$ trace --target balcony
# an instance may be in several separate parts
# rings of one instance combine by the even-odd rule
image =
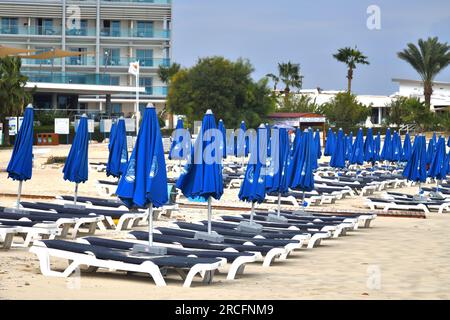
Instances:
[[[102,2],[113,3],[136,3],[151,4],[155,4],[170,5],[172,2],[172,0],[101,0]]]
[[[100,37],[123,38],[148,38],[169,39],[170,37],[170,30],[156,29],[124,29],[106,28],[102,28],[100,32]]]
[[[66,29],[66,36],[87,37],[85,36],[94,37],[96,36],[96,33],[95,28],[87,28],[84,27],[80,28],[76,28]]]
[[[96,61],[95,57],[80,56],[78,57],[67,57],[65,61],[65,64],[68,66],[96,66]]]
[[[101,57],[101,66],[114,67],[128,67],[130,63],[139,60],[141,67],[149,67],[170,66],[170,59],[157,58],[153,58],[139,59],[132,57],[133,58],[127,57],[109,57],[111,58]]]
[[[5,35],[18,35],[39,36],[60,36],[61,34],[61,27],[51,27],[21,26],[11,26],[9,27],[0,27],[0,34]]]
[[[112,77],[108,74],[94,74],[96,73],[88,74],[72,73],[52,72],[35,72],[25,71],[22,73],[28,77],[28,82],[48,83],[69,84],[101,85],[115,85]]]

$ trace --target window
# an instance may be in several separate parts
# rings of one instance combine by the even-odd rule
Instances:
[[[52,59],[36,59],[36,64],[52,65]],[[40,54],[44,52],[50,51],[52,50],[51,48],[41,47],[36,47],[35,50],[36,50],[36,54]]]
[[[121,109],[122,109],[121,103],[112,103],[112,112],[113,114],[117,114],[121,113]]]
[[[145,87],[146,94],[151,95],[153,94],[153,78],[149,77],[141,77],[139,80],[139,84],[141,87]]]
[[[136,57],[138,61],[139,59],[140,65],[141,66],[148,67],[153,66],[153,50],[151,49],[137,49],[136,52]]]
[[[3,18],[2,19],[2,33],[5,34],[18,34],[18,18],[13,18],[5,17]]]
[[[55,34],[55,30],[53,28],[53,19],[41,18],[37,18],[36,21],[36,34],[43,35],[51,35]]]
[[[138,21],[137,24],[137,32],[136,36],[139,37],[153,37],[153,22],[151,21]]]
[[[121,24],[119,20],[103,20],[103,27],[101,33],[102,36],[106,36],[119,37],[121,36]]]
[[[84,54],[77,56],[69,57],[69,64],[72,65],[87,65],[87,58],[85,54]],[[70,48],[70,51],[83,53],[86,52],[87,52],[87,48]]]
[[[120,84],[120,76],[110,76],[110,84],[113,85],[119,86]]]
[[[103,54],[103,64],[106,66],[115,66],[120,65],[120,49],[118,48],[105,48]]]

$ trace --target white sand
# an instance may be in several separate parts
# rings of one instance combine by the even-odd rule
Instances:
[[[450,257],[449,242],[450,216],[432,214],[426,219],[392,218],[377,217],[371,229],[362,229],[347,236],[323,242],[320,248],[298,251],[286,261],[276,263],[267,269],[258,264],[247,265],[245,275],[233,282],[227,281],[223,275],[216,276],[213,285],[205,286],[198,283],[189,289],[181,288],[182,283],[177,276],[171,277],[166,288],[157,288],[150,278],[126,275],[119,273],[99,272],[94,274],[82,273],[80,277],[73,276],[67,279],[45,277],[40,274],[37,258],[26,249],[13,249],[9,251],[0,251],[0,299],[243,299],[358,299],[450,299]],[[74,184],[63,181],[61,169],[40,169],[39,165],[48,155],[36,155],[37,167],[34,171],[32,180],[24,184],[24,194],[51,195],[73,193]],[[94,180],[105,177],[104,173],[90,172],[90,181],[80,186],[80,194],[95,196]],[[16,193],[17,183],[8,179],[3,171],[0,175],[0,193]],[[90,145],[90,161],[104,161],[106,156],[106,145]],[[206,218],[206,211],[199,209],[190,209],[181,211],[177,218],[200,219]],[[339,201],[333,208],[349,208],[364,207],[362,198]],[[0,167],[5,169],[9,159],[10,151],[0,150]],[[124,239],[127,232],[108,231],[97,235]],[[67,147],[46,147],[52,154],[67,155]],[[236,198],[237,190],[226,192],[224,199],[227,203]],[[1,205],[10,205],[14,203],[14,197],[0,197]],[[249,206],[235,201],[235,205]],[[413,188],[400,191],[414,192]],[[159,225],[169,223],[160,220]],[[63,267],[60,261],[57,266]]]

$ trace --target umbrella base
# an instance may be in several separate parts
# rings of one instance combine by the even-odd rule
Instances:
[[[65,205],[64,203],[64,208],[71,209],[83,210],[86,209],[86,206],[81,204],[74,204],[66,203]]]
[[[267,217],[266,221],[268,222],[279,223],[287,223],[288,221],[288,219],[287,218],[283,216],[279,216],[275,214],[269,214]]]
[[[238,231],[248,233],[254,234],[258,234],[262,232],[263,228],[263,226],[254,222],[245,221],[241,221],[243,222],[240,222],[237,228]]]
[[[224,236],[218,234],[217,232],[213,231],[211,233],[205,232],[196,232],[195,235],[194,239],[198,240],[202,240],[216,243],[220,243],[224,242]]]
[[[147,244],[137,244],[133,246],[132,253],[133,256],[162,256],[167,255],[167,249],[166,247],[156,246],[150,246]]]
[[[6,213],[12,213],[23,214],[28,213],[30,212],[24,209],[18,208],[4,208],[3,212]]]

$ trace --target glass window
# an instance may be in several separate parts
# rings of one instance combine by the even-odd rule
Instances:
[[[142,77],[139,79],[139,83],[141,87],[145,87],[146,91],[146,94],[152,95],[153,93],[153,78],[149,77]]]
[[[138,61],[139,59],[140,65],[141,66],[153,66],[153,50],[151,49],[137,49],[136,52],[136,57]]]
[[[5,17],[3,18],[2,19],[2,33],[5,34],[18,34],[18,18],[13,18]]]
[[[137,32],[136,36],[139,37],[153,37],[153,22],[151,21],[138,21],[137,24]]]
[[[120,65],[120,49],[118,48],[105,48],[103,54],[103,64],[107,66],[113,66]]]
[[[116,114],[121,113],[121,109],[122,109],[121,103],[112,103],[112,113]]]

